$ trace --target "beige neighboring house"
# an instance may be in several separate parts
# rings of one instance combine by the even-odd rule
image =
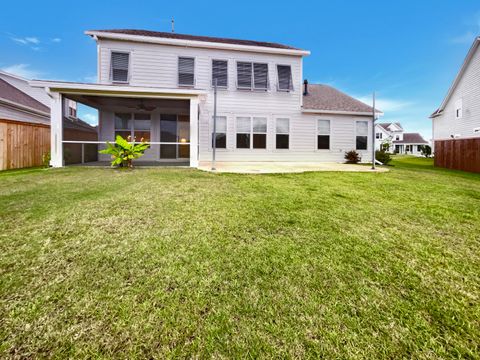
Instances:
[[[32,86],[49,89],[52,96],[51,121],[56,143],[52,145],[52,166],[59,167],[64,165],[63,147],[66,143],[62,136],[62,101],[66,98],[96,108],[99,112],[99,142],[114,141],[116,135],[146,140],[152,145],[139,160],[158,163],[170,162],[198,167],[199,163],[211,161],[214,143],[216,147],[216,160],[223,162],[343,162],[345,151],[357,150],[367,162],[370,158],[372,143],[372,108],[348,95],[328,86],[304,83],[303,60],[310,52],[293,46],[269,42],[130,29],[89,30],[85,33],[95,40],[98,51],[97,67],[98,83],[81,83],[50,81],[31,81]],[[215,80],[218,88],[216,127],[215,137],[213,130]],[[108,161],[110,156],[101,154],[100,160]]]
[[[379,150],[383,144],[388,144],[387,152],[399,154],[407,154],[417,156],[422,156],[421,146],[425,145],[429,145],[429,142],[424,139],[419,133],[406,133],[399,122],[393,122],[389,123],[378,123],[375,125],[376,149]]]
[[[447,93],[439,108],[432,113],[430,117],[432,121],[433,140],[459,139],[480,137],[480,37],[476,37],[457,75]]]

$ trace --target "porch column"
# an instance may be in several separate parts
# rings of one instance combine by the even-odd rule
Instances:
[[[56,92],[51,92],[51,113],[50,120],[51,142],[51,149],[50,153],[51,155],[50,165],[53,167],[63,167],[63,101],[63,97],[60,93]]]
[[[190,99],[190,167],[198,167],[198,111],[199,101],[197,97]]]

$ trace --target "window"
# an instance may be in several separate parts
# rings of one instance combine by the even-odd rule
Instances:
[[[252,88],[256,90],[268,90],[268,64],[259,63],[241,62],[237,62],[237,88],[240,89],[252,90]]]
[[[77,110],[74,108],[69,106],[69,116],[72,117],[76,117],[77,115]]]
[[[188,57],[178,57],[178,84],[181,86],[194,86],[194,58]]]
[[[236,147],[239,149],[266,149],[267,127],[267,118],[261,117],[254,117],[253,119],[249,117],[237,117],[236,122],[236,131],[237,129],[236,138]]]
[[[376,133],[376,139],[382,139],[382,135],[384,134],[380,133]]]
[[[400,140],[400,136],[398,135],[395,136],[396,141],[399,141]]]
[[[462,99],[458,99],[455,103],[455,118],[458,119],[462,118]]]
[[[130,136],[130,140],[132,140],[140,142],[143,137],[143,141],[149,142],[151,138],[150,139],[151,118],[150,114],[146,113],[137,113],[133,114],[129,113],[115,113],[114,117],[115,129],[115,139],[117,135],[119,135],[126,139]]]
[[[289,149],[289,119],[287,118],[280,118],[276,119],[276,149]]]
[[[111,52],[111,78],[112,82],[120,82],[124,83],[128,82],[129,57],[129,53],[115,52]]]
[[[277,89],[281,91],[289,91],[293,90],[293,85],[291,67],[290,65],[277,65],[277,69],[278,81]]]
[[[227,127],[226,125],[227,121],[226,117],[222,116],[217,116],[216,121],[216,126],[215,147],[218,149],[226,149],[226,145]],[[212,116],[212,149],[213,147],[213,141],[214,137],[213,130],[213,122],[214,120]]]
[[[329,149],[330,147],[330,120],[318,120],[317,123],[317,149]]]
[[[228,61],[224,60],[212,60],[212,86],[216,85],[215,84],[215,80],[217,80],[217,87],[222,88],[227,88],[228,86]]]
[[[422,150],[422,145],[417,145],[417,152],[421,152]]]
[[[356,149],[359,150],[367,150],[368,142],[368,122],[366,121],[357,121],[356,124]]]

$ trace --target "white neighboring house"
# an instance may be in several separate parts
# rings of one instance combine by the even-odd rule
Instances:
[[[32,81],[33,86],[48,88],[52,96],[52,166],[63,166],[63,145],[61,120],[63,99],[67,98],[99,109],[99,141],[114,141],[116,135],[129,136],[150,142],[151,146],[140,160],[144,161],[189,163],[193,168],[212,159],[212,145],[215,140],[217,161],[301,161],[305,162],[328,161],[333,162],[344,161],[344,152],[356,149],[365,159],[369,159],[372,142],[372,108],[365,104],[329,86],[303,84],[303,57],[309,55],[308,51],[285,45],[266,42],[198,36],[153,31],[116,29],[112,30],[94,30],[85,32],[97,42],[98,54],[98,83],[91,84],[48,81]],[[216,139],[213,139],[214,92],[213,85],[216,80],[218,88]],[[108,160],[110,156],[101,154],[101,160]]]
[[[387,152],[401,154],[408,154],[417,156],[421,156],[421,146],[430,144],[418,133],[405,133],[403,128],[400,123],[397,122],[393,123],[376,123],[375,128],[376,140],[375,144],[376,150],[379,150],[384,143],[389,145]]]
[[[440,107],[431,114],[433,136],[433,140],[442,140],[454,138],[471,138],[480,137],[480,37],[476,37],[460,69]]]

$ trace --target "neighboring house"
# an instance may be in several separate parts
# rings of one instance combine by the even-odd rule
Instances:
[[[391,153],[404,154],[408,154],[418,156],[422,156],[421,146],[430,144],[418,133],[405,133],[403,128],[400,123],[396,122],[394,123],[377,123],[375,126],[375,132],[376,140],[375,145],[377,150],[378,150],[385,146],[387,151]]]
[[[42,165],[42,159],[50,150],[50,109],[51,99],[44,89],[29,86],[29,80],[15,75],[0,71],[0,170]],[[71,100],[65,101],[63,111],[65,115],[62,122],[65,129],[63,137],[76,136],[83,134],[91,140],[97,140],[97,129],[77,118],[77,103]],[[70,158],[81,159],[81,148],[77,149],[71,145]]]
[[[480,37],[476,37],[460,69],[440,107],[431,114],[433,136],[433,140],[473,138],[480,137]]]
[[[151,146],[140,160],[186,162],[195,167],[202,161],[211,161],[214,140],[216,145],[216,160],[224,161],[343,161],[345,152],[354,149],[368,161],[372,144],[372,107],[328,86],[303,84],[303,57],[309,55],[309,51],[275,43],[219,38],[140,30],[93,30],[85,33],[96,40],[98,48],[98,83],[92,84],[45,81],[33,81],[31,85],[48,88],[52,96],[52,126],[56,135],[56,144],[52,144],[52,166],[63,166],[61,126],[62,100],[67,98],[95,108],[99,110],[99,141],[113,141],[116,135],[130,136],[150,142]],[[216,136],[213,140],[214,84],[216,80],[218,89]],[[109,160],[109,155],[101,155],[101,160]]]

